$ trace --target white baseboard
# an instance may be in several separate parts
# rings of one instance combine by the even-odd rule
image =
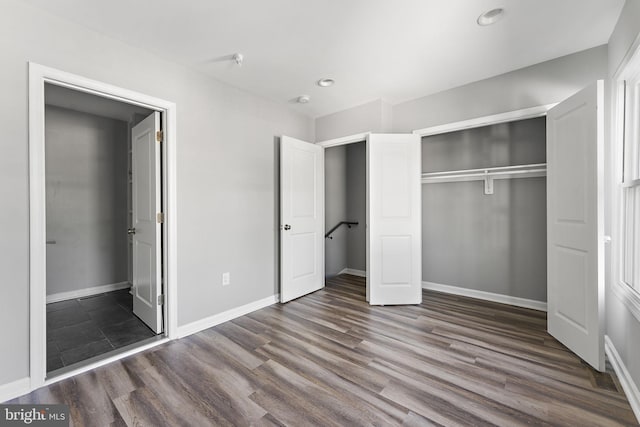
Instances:
[[[542,311],[547,311],[547,303],[545,302],[516,297],[488,292],[435,283],[423,281],[422,284],[422,288],[446,293],[464,296],[521,307]]]
[[[348,268],[345,268],[338,273],[338,275],[343,274],[347,274],[355,276],[364,277],[366,277],[366,271]]]
[[[611,364],[612,365],[621,384],[632,409],[638,421],[640,422],[640,391],[630,374],[609,336],[605,335],[605,351]]]
[[[256,301],[244,305],[185,325],[178,327],[178,338],[182,338],[217,325],[234,319],[260,309],[271,305],[279,301],[279,294],[277,294],[272,296]]]
[[[132,285],[126,281],[113,284],[110,284],[87,288],[74,291],[64,292],[48,295],[46,298],[46,304],[50,303],[63,301],[72,299],[81,298],[112,291],[128,288]]]
[[[30,378],[28,377],[5,384],[0,385],[0,403],[2,403],[28,393],[31,391],[30,386],[31,388]]]

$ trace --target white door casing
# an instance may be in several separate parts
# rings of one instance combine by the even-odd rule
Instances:
[[[422,300],[421,257],[421,156],[420,136],[416,134],[370,134],[367,140],[367,279],[367,300],[372,305],[420,304]]]
[[[162,333],[162,307],[157,299],[162,292],[161,247],[161,224],[157,215],[161,212],[161,189],[160,144],[156,139],[157,132],[160,131],[160,112],[154,112],[132,129],[132,201],[133,219],[132,223],[133,243],[133,312],[154,331],[158,333]]]
[[[282,135],[280,149],[280,223],[281,249],[280,270],[281,278],[280,299],[283,303],[323,288],[325,279],[324,238],[324,151],[323,147]]]
[[[604,179],[604,81],[598,81],[551,109],[547,116],[547,240],[548,278],[548,332],[597,370],[604,371],[604,207],[603,203]]]

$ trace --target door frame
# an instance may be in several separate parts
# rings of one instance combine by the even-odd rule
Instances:
[[[548,111],[559,103],[551,103],[495,114],[432,126],[415,130],[411,133],[417,134],[421,137],[436,135],[452,132],[505,123],[541,117],[546,117]],[[547,312],[547,304],[536,301],[487,292],[466,289],[458,287],[437,285],[423,281],[423,289],[432,289],[438,291],[495,302],[533,309]]]
[[[441,125],[437,125],[415,130],[411,133],[420,135],[422,137],[475,128],[528,119],[546,116],[549,110],[559,103],[553,103],[551,104],[541,105],[523,109],[515,110],[497,114],[484,116],[460,121],[452,122]]]
[[[319,141],[314,144],[318,145],[326,149],[328,148],[351,144],[365,142],[367,154],[369,147],[368,142],[371,131],[365,131],[365,132],[327,140]],[[366,294],[366,301],[369,302],[370,288],[370,283],[369,276],[370,268],[367,263],[365,274]],[[366,180],[366,209],[367,213],[366,218],[369,219],[369,199],[368,192],[369,187],[368,174],[367,172]],[[367,262],[369,261],[369,256],[370,246],[368,229],[365,231],[366,243]],[[367,163],[366,169],[368,170],[368,160]],[[326,203],[326,192],[325,194],[325,205]],[[368,228],[368,223],[364,225]]]
[[[48,83],[161,112],[163,120],[164,140],[162,144],[162,190],[164,219],[163,228],[163,291],[165,295],[164,314],[164,339],[154,342],[158,344],[177,337],[177,277],[176,206],[177,202],[176,169],[176,107],[175,103],[35,63],[29,61],[29,234],[30,348],[30,389],[34,390],[42,386],[93,368],[149,347],[149,345],[80,368],[51,379],[46,379],[46,211],[45,160],[45,105],[44,86]]]

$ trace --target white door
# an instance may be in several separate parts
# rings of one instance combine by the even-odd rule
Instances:
[[[325,279],[324,244],[324,149],[316,145],[282,135],[280,149],[280,192],[281,212],[280,216],[281,250],[281,283],[280,296],[281,302],[286,302],[323,288]]]
[[[161,258],[161,217],[157,214],[161,213],[160,158],[161,148],[155,137],[160,130],[160,113],[154,112],[132,129],[132,205],[133,223],[129,233],[133,235],[133,312],[154,331],[158,333],[162,332],[162,307],[158,297],[162,294]]]
[[[367,214],[368,218],[367,241],[367,299],[371,305],[417,304],[422,302],[421,273],[421,156],[420,136],[411,134],[370,134],[367,141]]]
[[[547,117],[547,211],[548,305],[548,332],[597,370],[604,371],[604,341],[603,336],[604,292],[603,178],[604,82],[598,81],[550,110]]]

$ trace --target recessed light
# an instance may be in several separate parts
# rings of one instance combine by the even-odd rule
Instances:
[[[479,16],[477,20],[478,25],[482,26],[486,26],[494,24],[500,20],[504,15],[504,9],[500,8],[496,8],[488,11]]]
[[[333,85],[335,82],[333,79],[329,78],[324,78],[317,81],[318,86],[324,87],[328,87]]]
[[[306,95],[302,95],[297,98],[297,102],[301,104],[305,104],[309,102],[310,100],[310,96]]]

